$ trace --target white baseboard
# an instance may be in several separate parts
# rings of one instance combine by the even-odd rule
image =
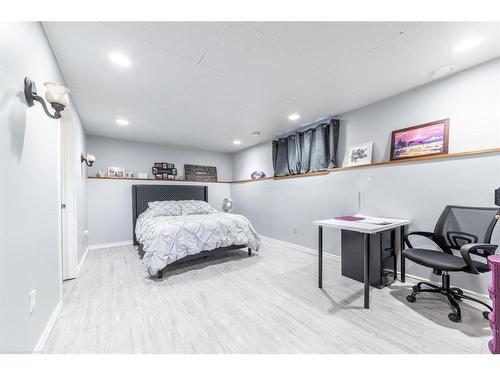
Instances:
[[[92,245],[88,246],[87,250],[93,250],[107,248],[112,247],[125,246],[132,245],[133,243],[132,239],[127,241],[115,242],[107,243]]]
[[[77,276],[79,275],[82,267],[85,261],[88,254],[89,248],[88,246],[87,246],[83,255],[78,265],[77,266]]]
[[[299,245],[294,244],[287,242],[264,236],[260,235],[259,235],[263,240],[274,244],[293,248],[300,251],[315,255],[319,252],[315,249],[310,248]],[[340,256],[332,254],[327,252],[323,252],[323,255],[337,260],[340,261]]]
[[[263,240],[278,245],[285,246],[304,252],[315,255],[319,252],[315,249],[310,248],[290,243],[272,238],[260,235]],[[483,294],[463,288],[460,288],[472,297],[475,297],[481,299],[489,300],[489,294]],[[406,273],[404,278],[413,280],[417,282],[423,281],[433,283],[437,283],[435,281]],[[340,256],[332,254],[327,252],[323,252],[323,256],[329,257],[338,261],[341,260]],[[397,274],[400,276],[401,274],[398,270]]]
[[[56,322],[58,316],[62,308],[62,301],[59,301],[59,302],[56,307],[52,314],[52,315],[47,324],[46,327],[38,341],[33,351],[34,354],[39,354],[42,352],[48,338]]]

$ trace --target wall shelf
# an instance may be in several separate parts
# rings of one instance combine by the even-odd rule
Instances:
[[[262,179],[234,180],[230,183],[239,183],[256,182],[268,179],[279,180],[286,179],[307,177],[328,175],[330,173],[363,168],[369,168],[383,166],[388,166],[396,164],[413,163],[426,161],[430,161],[475,156],[496,153],[500,153],[500,147],[493,148],[444,154],[425,156],[399,160],[378,162],[365,165],[346,167],[331,168],[324,171],[297,175],[292,175],[280,177],[266,177]]]
[[[417,157],[410,159],[405,159],[399,160],[378,162],[365,165],[333,168],[323,171],[311,173],[278,177],[271,176],[258,179],[232,180],[208,181],[169,180],[156,179],[125,178],[101,177],[89,176],[88,179],[113,180],[153,181],[173,183],[242,183],[257,182],[265,180],[280,180],[297,178],[321,176],[327,175],[330,173],[338,172],[355,169],[395,165],[395,164],[414,163],[418,162],[457,158],[476,156],[496,153],[500,153],[500,147],[493,148],[445,154]]]
[[[117,177],[105,177],[91,176],[86,177],[89,179],[96,180],[111,180],[122,181],[126,180],[141,181],[154,181],[158,182],[177,183],[230,183],[233,182],[228,180],[210,181],[201,181],[179,180],[174,180],[160,179],[150,178],[124,177],[123,178]]]

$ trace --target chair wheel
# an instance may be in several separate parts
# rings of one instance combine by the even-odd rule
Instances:
[[[489,313],[491,312],[487,311],[483,311],[483,317],[487,320],[489,320]]]
[[[416,301],[416,297],[412,295],[408,295],[406,298],[407,301],[411,303],[414,303]]]
[[[448,314],[449,319],[454,322],[459,322],[461,321],[461,317],[458,315],[454,313],[449,313],[451,314]]]

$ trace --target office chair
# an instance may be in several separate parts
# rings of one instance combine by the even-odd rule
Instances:
[[[500,213],[500,208],[485,208],[454,206],[446,206],[436,224],[434,232],[425,232],[421,231],[411,232],[405,235],[404,240],[409,249],[402,250],[401,272],[404,280],[405,266],[405,258],[423,266],[433,269],[433,273],[442,276],[442,285],[438,286],[427,282],[420,282],[413,288],[413,292],[405,298],[412,303],[416,301],[416,296],[421,293],[439,293],[446,296],[453,312],[448,315],[449,319],[454,322],[461,322],[461,310],[457,301],[462,299],[469,300],[479,303],[490,310],[482,313],[486,319],[492,308],[484,302],[464,294],[461,289],[450,286],[450,277],[449,272],[464,272],[474,274],[490,272],[485,258],[483,262],[478,260],[494,254],[498,246],[490,243],[492,233]],[[428,238],[438,245],[439,250],[434,250],[422,248],[414,248],[409,240],[409,236],[422,236]],[[461,256],[456,256],[452,250],[459,250]],[[480,258],[472,259],[471,254]],[[422,288],[423,284],[430,288]]]

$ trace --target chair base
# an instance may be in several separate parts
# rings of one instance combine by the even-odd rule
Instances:
[[[461,309],[457,301],[464,299],[478,303],[486,307],[489,311],[484,311],[483,315],[487,320],[490,311],[492,311],[492,307],[479,300],[464,294],[464,293],[460,288],[450,287],[450,275],[446,272],[442,272],[442,285],[438,286],[427,282],[419,282],[417,285],[413,286],[413,292],[409,295],[406,298],[408,302],[413,303],[416,301],[416,295],[423,293],[439,293],[446,296],[453,312],[447,315],[449,319],[454,322],[461,322]],[[422,288],[422,285],[427,286],[431,288]]]

